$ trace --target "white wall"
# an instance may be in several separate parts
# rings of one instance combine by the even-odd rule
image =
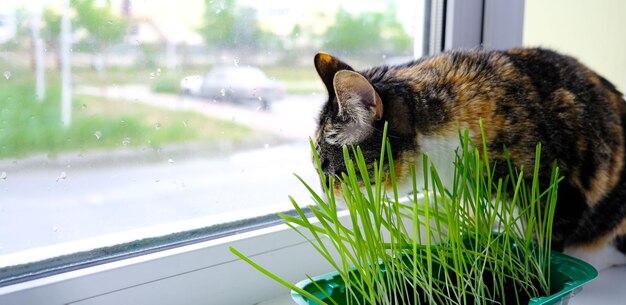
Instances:
[[[539,46],[551,48],[576,57],[584,63],[616,85],[622,92],[626,92],[626,16],[626,0],[526,0],[525,11],[523,45],[528,46]]]

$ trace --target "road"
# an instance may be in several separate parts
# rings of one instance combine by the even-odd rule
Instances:
[[[310,204],[308,193],[293,174],[297,173],[317,188],[317,179],[311,161],[307,138],[313,133],[316,115],[323,100],[317,95],[290,96],[274,104],[270,112],[257,111],[253,106],[235,106],[225,103],[213,103],[191,98],[153,94],[137,89],[125,89],[126,99],[174,109],[193,110],[207,115],[230,119],[279,136],[285,140],[279,144],[261,144],[230,154],[193,154],[188,158],[163,156],[161,160],[146,162],[99,162],[99,155],[86,153],[70,153],[66,160],[39,160],[43,165],[25,166],[33,161],[22,160],[0,163],[0,171],[5,173],[0,181],[0,266],[12,260],[66,253],[108,243],[114,243],[178,230],[211,225],[220,222],[255,216],[288,209],[291,205],[287,196],[292,195],[303,204]]]

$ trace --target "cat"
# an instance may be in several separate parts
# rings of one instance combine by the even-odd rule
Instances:
[[[318,53],[314,59],[315,67],[328,92],[328,100],[322,108],[313,140],[324,175],[333,176],[345,171],[342,147],[348,145],[360,145],[369,168],[380,155],[383,125],[388,121],[388,138],[391,146],[398,185],[411,186],[411,166],[419,168],[423,153],[428,153],[437,167],[451,167],[455,150],[459,144],[459,129],[468,129],[473,143],[481,143],[481,119],[491,160],[504,161],[505,146],[515,167],[534,168],[536,143],[542,143],[540,177],[544,186],[548,181],[554,159],[565,179],[560,183],[554,221],[553,248],[585,259],[600,269],[626,262],[626,185],[625,154],[626,102],[614,85],[573,58],[543,48],[514,48],[505,51],[459,50],[446,52],[399,65],[384,65],[358,71],[337,58],[325,53]]]

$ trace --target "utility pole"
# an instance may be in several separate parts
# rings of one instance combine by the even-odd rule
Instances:
[[[36,84],[36,97],[40,103],[45,99],[45,69],[44,52],[43,43],[40,35],[40,31],[41,19],[43,11],[43,2],[39,0],[35,8],[34,13],[31,19],[31,29],[33,37],[33,48],[35,64]]]
[[[72,97],[71,74],[71,26],[69,18],[70,8],[70,0],[63,0],[63,11],[61,23],[60,48],[61,54],[61,107],[61,118],[64,127],[69,127],[71,123],[71,102]]]

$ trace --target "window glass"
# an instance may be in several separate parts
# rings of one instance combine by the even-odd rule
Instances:
[[[407,0],[369,1],[205,0],[153,1],[141,0],[47,0],[43,1],[1,1],[0,10],[0,267],[35,261],[51,257],[262,216],[292,208],[286,195],[292,195],[302,204],[308,204],[308,194],[292,173],[296,173],[318,188],[307,139],[313,134],[319,110],[327,94],[312,65],[313,55],[322,50],[338,56],[357,68],[409,59],[413,54],[414,41],[423,41],[423,17],[416,2]]]

